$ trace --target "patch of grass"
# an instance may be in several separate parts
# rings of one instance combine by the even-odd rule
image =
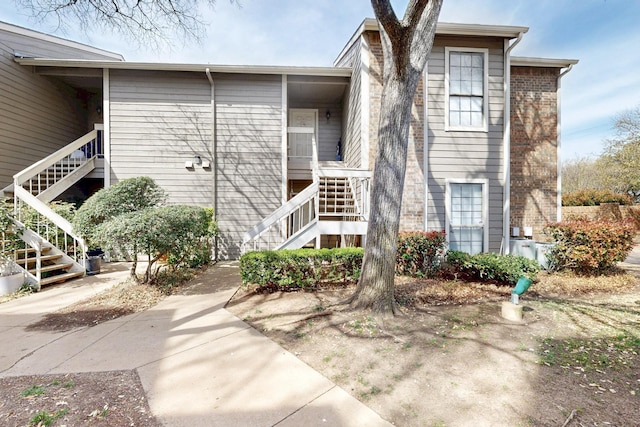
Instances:
[[[625,333],[610,337],[604,337],[589,339],[580,339],[574,338],[562,340],[556,340],[552,338],[547,338],[542,341],[539,353],[539,363],[549,366],[578,367],[588,371],[606,368],[619,369],[632,366],[636,363],[640,354],[640,337]]]
[[[41,395],[45,393],[45,389],[43,386],[37,385],[38,386],[33,386],[23,391],[21,394],[22,397],[36,396]]]
[[[73,381],[69,381],[63,384],[64,389],[65,388],[70,388],[76,385],[75,384]]]
[[[63,416],[68,413],[68,409],[64,408],[53,413],[50,413],[46,411],[41,411],[32,417],[30,421],[30,425],[39,426],[49,426],[57,419]]]
[[[382,389],[376,386],[371,386],[367,391],[361,392],[359,394],[360,398],[365,401],[370,399],[371,397],[379,394],[382,393]]]

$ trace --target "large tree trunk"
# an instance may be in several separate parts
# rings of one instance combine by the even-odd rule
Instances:
[[[394,294],[394,282],[396,253],[406,166],[411,109],[415,89],[411,90],[410,84],[395,77],[386,82],[383,90],[378,137],[379,144],[376,156],[372,185],[371,206],[362,272],[356,291],[351,300],[352,307],[358,309],[370,309],[378,313],[396,313]]]
[[[379,23],[384,59],[383,80],[377,150],[372,185],[371,206],[362,271],[355,293],[348,301],[353,309],[370,309],[377,314],[386,315],[396,314],[397,310],[394,295],[395,262],[404,183],[413,98],[433,43],[436,23],[443,0],[410,0],[403,21],[398,20],[388,0],[371,0]]]

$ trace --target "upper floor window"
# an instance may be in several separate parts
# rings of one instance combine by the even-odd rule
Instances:
[[[446,125],[446,130],[476,130],[487,131],[488,93],[487,89],[488,73],[488,50],[472,48],[445,48],[446,81],[445,85],[447,106]]]

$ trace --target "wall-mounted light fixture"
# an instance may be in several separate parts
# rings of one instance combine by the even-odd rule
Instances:
[[[97,105],[95,110],[98,115],[101,115],[102,113],[102,107],[101,105]]]
[[[329,121],[331,117],[331,114],[329,110],[327,110],[326,113],[326,117],[327,121]]]
[[[194,158],[193,163],[196,165],[201,165],[202,163],[202,159],[199,155],[195,155]]]

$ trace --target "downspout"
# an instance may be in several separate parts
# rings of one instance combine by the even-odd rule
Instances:
[[[217,162],[216,120],[215,97],[215,84],[209,68],[205,68],[205,73],[208,79],[211,89],[210,97],[211,107],[211,134],[210,149],[212,158],[211,163],[213,170],[213,199],[214,219],[217,223],[218,217],[218,200],[217,181],[218,183],[217,175],[218,171]],[[214,238],[214,260],[217,261],[219,256],[218,241],[218,237],[217,234]]]
[[[522,39],[524,32],[520,32],[514,42],[506,48],[504,55],[504,79],[503,83],[504,91],[504,110],[503,115],[504,119],[503,134],[503,146],[504,168],[503,172],[504,188],[503,211],[503,233],[500,254],[509,254],[510,220],[510,131],[511,133],[510,114],[510,58],[510,54],[512,50]]]
[[[556,112],[557,116],[557,216],[556,221],[558,222],[562,221],[562,175],[561,146],[561,78],[572,70],[573,64],[570,64],[564,71],[560,73],[557,79],[557,108]]]

